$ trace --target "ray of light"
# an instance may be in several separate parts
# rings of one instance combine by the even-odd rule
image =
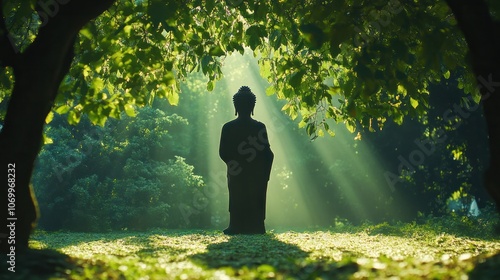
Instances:
[[[224,123],[231,119],[233,115],[231,110],[232,104],[231,100],[220,99],[216,94],[226,91],[225,85],[220,82],[215,93],[209,93],[209,104],[214,106],[213,117],[207,119],[208,137],[208,146],[204,148],[208,151],[207,164],[209,176],[205,179],[208,189],[207,196],[210,200],[212,225],[216,227],[225,227],[229,222],[228,209],[229,205],[228,198],[226,171],[226,166],[220,158],[218,152],[221,130]]]

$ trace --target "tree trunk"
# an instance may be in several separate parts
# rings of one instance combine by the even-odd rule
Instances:
[[[500,54],[498,51],[500,48],[500,23],[492,21],[488,7],[484,1],[480,0],[475,1],[465,0],[447,0],[448,4],[455,16],[459,27],[464,34],[470,52],[472,67],[478,83],[482,97],[482,102],[488,129],[489,139],[490,160],[488,168],[485,175],[485,187],[495,202],[497,207],[497,211],[500,212],[500,115],[499,111],[500,107]]]
[[[14,70],[15,81],[14,88],[11,95],[3,128],[0,134],[0,174],[5,187],[1,199],[8,203],[1,203],[5,208],[1,210],[0,220],[8,226],[2,226],[0,230],[0,251],[12,254],[27,249],[29,236],[35,225],[37,214],[37,205],[31,189],[30,182],[35,160],[42,145],[43,131],[46,116],[50,112],[60,84],[63,78],[68,72],[73,56],[73,47],[76,36],[83,25],[106,10],[114,1],[110,0],[102,1],[96,0],[92,1],[74,0],[64,5],[54,1],[44,3],[51,6],[52,15],[40,29],[36,39],[22,54],[18,54],[15,60],[5,59],[5,53],[0,53],[1,62],[9,61]]]

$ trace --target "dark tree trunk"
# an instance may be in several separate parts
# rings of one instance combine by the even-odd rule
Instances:
[[[15,54],[14,47],[5,45],[8,40],[5,25],[1,24],[0,41],[0,59],[3,66],[12,66],[14,70],[15,84],[11,95],[3,128],[0,134],[0,174],[4,185],[1,200],[8,203],[0,203],[5,208],[1,210],[0,251],[10,253],[12,249],[16,252],[25,250],[28,245],[28,240],[37,218],[37,205],[31,190],[30,183],[34,162],[41,148],[43,131],[46,116],[50,112],[60,84],[63,78],[68,72],[73,56],[73,46],[78,32],[86,23],[106,10],[115,1],[111,0],[102,1],[74,0],[63,4],[52,1],[52,15],[40,29],[36,39],[23,53]],[[8,209],[9,185],[11,193],[15,194],[15,202],[10,205],[12,209]],[[10,228],[5,226],[11,224]]]
[[[496,203],[497,209],[500,213],[500,98],[500,23],[492,21],[488,7],[484,1],[480,0],[473,1],[467,0],[448,0],[446,1],[454,14],[459,27],[463,33],[469,48],[472,66],[475,75],[482,95],[482,102],[488,129],[489,139],[490,158],[489,167],[485,175],[485,187]]]

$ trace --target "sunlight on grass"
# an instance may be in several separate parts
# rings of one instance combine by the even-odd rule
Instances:
[[[335,139],[316,139],[314,145],[313,145],[319,155],[323,155],[322,159],[325,165],[329,166],[332,178],[336,185],[341,187],[350,205],[350,210],[354,212],[354,215],[362,219],[366,219],[367,215],[367,211],[358,195],[362,193],[366,193],[370,188],[363,183],[363,192],[357,192],[356,189],[360,185],[359,181],[353,180],[352,176],[360,179],[367,175],[366,171],[374,168],[378,165],[373,165],[368,167],[366,162],[359,162],[355,165],[359,169],[347,171],[345,167],[341,164],[337,163],[338,159],[349,159],[354,161],[356,156],[349,147],[347,138],[349,133],[340,125],[332,125],[336,132]],[[324,140],[333,141],[338,145],[332,145]],[[346,177],[347,174],[351,174],[351,178]]]
[[[476,266],[498,262],[498,256],[493,255],[500,253],[500,242],[496,239],[483,240],[475,238],[461,237],[443,233],[436,234],[414,224],[396,226],[380,225],[354,228],[350,226],[305,232],[295,232],[291,231],[261,235],[226,236],[214,231],[192,230],[156,230],[148,233],[122,232],[104,234],[70,233],[50,233],[38,232],[32,239],[30,247],[55,249],[72,257],[79,268],[62,272],[60,277],[74,279],[268,279],[314,279],[318,277],[325,279],[382,279],[396,275],[404,279],[424,279],[434,277],[438,279],[466,279]]]

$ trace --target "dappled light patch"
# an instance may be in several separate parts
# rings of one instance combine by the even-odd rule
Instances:
[[[247,235],[227,236],[217,231],[205,230],[155,230],[148,232],[117,232],[93,234],[85,233],[57,233],[37,232],[30,242],[30,246],[39,253],[55,247],[57,254],[67,257],[54,263],[47,257],[41,261],[24,263],[36,274],[41,274],[39,267],[49,266],[55,263],[60,269],[50,271],[49,275],[66,279],[137,279],[147,276],[151,279],[296,279],[383,279],[393,277],[404,279],[467,279],[493,279],[498,273],[500,243],[497,237],[477,238],[429,231],[425,225],[411,224],[350,226],[304,231],[269,232],[264,235]]]

